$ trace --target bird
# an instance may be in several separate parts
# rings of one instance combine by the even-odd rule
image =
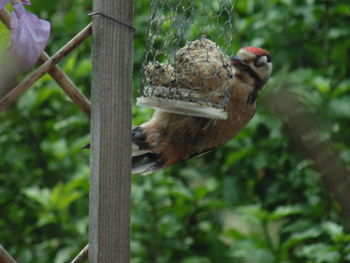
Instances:
[[[233,69],[234,84],[229,89],[229,97],[227,107],[227,119],[215,119],[183,115],[160,110],[156,110],[150,120],[132,129],[132,174],[136,173],[145,175],[159,171],[167,167],[174,165],[210,151],[215,148],[226,143],[234,137],[238,132],[244,128],[254,115],[256,110],[256,103],[259,93],[270,77],[272,72],[272,61],[270,53],[264,49],[257,47],[244,47],[239,50],[236,55],[230,57],[230,62]]]

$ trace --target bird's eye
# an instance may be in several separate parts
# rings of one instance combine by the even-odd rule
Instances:
[[[263,55],[265,56],[261,56],[256,59],[258,60],[255,60],[254,64],[256,67],[260,67],[266,63],[268,62],[268,60],[267,56]]]

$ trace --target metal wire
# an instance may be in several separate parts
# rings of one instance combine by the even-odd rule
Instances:
[[[164,98],[198,103],[212,107],[225,109],[229,96],[226,78],[230,78],[230,70],[227,66],[227,59],[232,51],[232,28],[234,4],[234,0],[219,0],[215,1],[207,0],[200,1],[184,0],[151,0],[151,10],[148,27],[146,51],[142,66],[140,96],[158,96]],[[216,87],[216,93],[211,93],[208,79],[215,79],[219,80],[213,83],[223,87]],[[199,43],[203,46],[198,50],[193,46]],[[221,56],[221,62],[216,60],[215,55]],[[224,75],[224,71],[227,77],[217,77],[218,74]],[[187,61],[181,62],[180,54]],[[197,79],[189,78],[193,74]],[[214,44],[205,41],[210,39]],[[200,74],[204,68],[206,73]],[[199,85],[199,78],[201,78],[201,85]],[[227,67],[223,72],[222,67]],[[216,66],[212,63],[220,63]],[[210,66],[216,69],[210,70]],[[164,90],[159,87],[166,87]]]
[[[101,12],[92,12],[88,14],[89,16],[93,17],[97,15],[98,15],[102,16],[106,18],[122,25],[128,28],[134,32],[136,30],[133,26],[126,23],[120,20],[105,14]]]

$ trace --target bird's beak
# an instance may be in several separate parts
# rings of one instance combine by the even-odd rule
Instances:
[[[244,62],[244,58],[241,56],[231,56],[231,61],[233,65],[242,64]]]

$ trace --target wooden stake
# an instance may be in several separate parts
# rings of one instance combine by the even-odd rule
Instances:
[[[133,45],[133,35],[130,28],[102,15],[96,15],[93,24],[93,44],[92,57],[93,61],[92,92],[91,98],[92,104],[92,125],[91,129],[92,143],[90,197],[89,248],[89,263],[127,263],[130,259],[130,201],[131,143],[131,96],[133,61],[132,51]],[[132,21],[132,0],[94,0],[94,11],[102,13],[131,25]]]

